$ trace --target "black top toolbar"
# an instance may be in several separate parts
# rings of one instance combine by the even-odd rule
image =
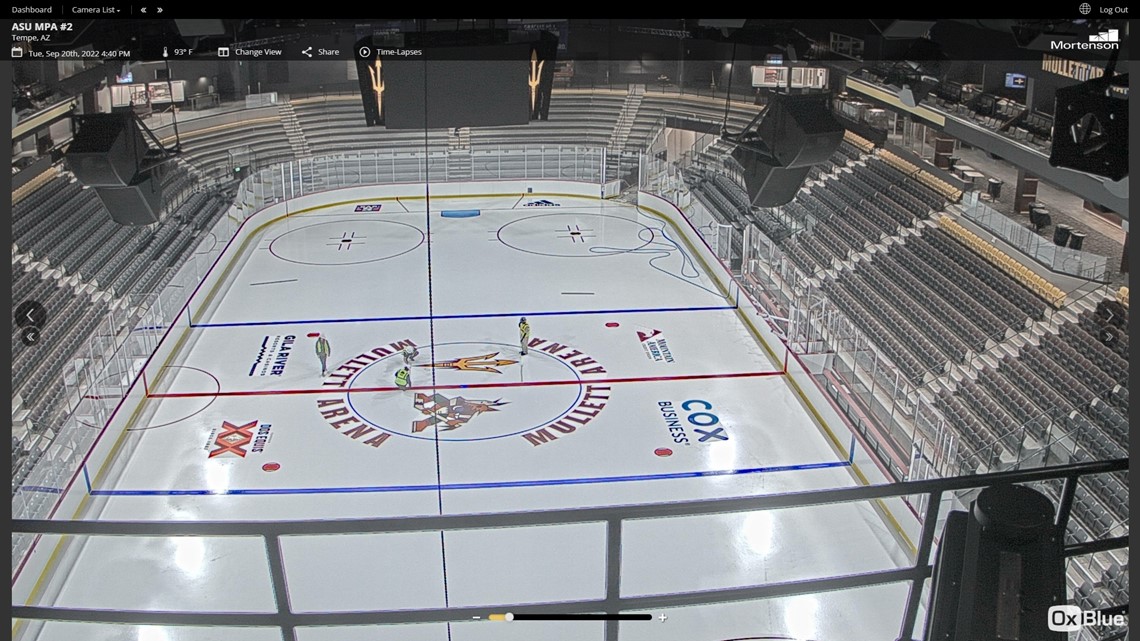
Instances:
[[[991,21],[1007,19],[1060,19],[1104,17],[1129,18],[1129,3],[1112,0],[1069,0],[1067,4],[1033,7],[1019,7],[1017,16],[991,14],[977,5],[957,6],[952,3],[927,4],[915,3],[834,4],[823,10],[793,3],[777,4],[765,7],[763,20],[828,19],[893,20],[944,20],[949,19]],[[12,19],[33,18],[123,17],[136,18],[225,19],[252,20],[248,6],[238,3],[226,5],[155,0],[151,2],[133,3],[104,2],[52,3],[13,3],[8,6],[7,13]],[[483,22],[489,19],[448,19],[372,18],[371,10],[362,15],[358,5],[350,3],[289,3],[273,5],[272,13],[251,15],[284,20],[327,19],[353,20],[362,22],[427,20],[457,24]],[[648,26],[660,26],[678,20],[670,19],[615,20],[626,24],[641,22]],[[499,18],[493,20],[499,23],[516,22],[540,22],[536,20]],[[731,24],[738,21],[690,19],[694,22]],[[610,18],[576,20],[606,23]],[[969,13],[952,18],[952,12],[963,10]],[[1049,15],[1034,14],[1033,9],[1049,11]],[[870,15],[877,10],[883,15]]]
[[[46,4],[27,4],[11,5],[9,15],[14,19],[100,18],[125,17],[169,17],[168,8],[160,5],[132,5],[101,2],[97,3],[75,3],[62,5]]]
[[[557,36],[559,59],[651,61],[662,60],[747,60],[783,52],[791,60],[812,58],[819,48],[835,47],[836,35],[858,45],[858,51],[836,50],[852,60],[926,59],[906,48],[927,38],[939,44],[934,60],[1001,60],[1040,59],[1042,52],[1077,57],[1128,59],[1127,6],[1073,2],[1070,15],[1055,20],[842,18],[829,9],[825,17],[792,20],[770,16],[754,20],[468,19],[285,18],[198,18],[191,15],[206,9],[192,5],[171,6],[156,0],[156,4],[30,4],[9,6],[10,59],[45,60],[57,59],[200,60],[206,59],[326,61],[395,56],[432,58],[441,55],[436,45],[465,48],[464,59],[478,59],[487,45],[526,41],[543,31]],[[324,9],[343,12],[351,7],[342,3]],[[1107,42],[1105,34],[1116,34],[1116,38]],[[784,5],[789,12],[797,5]]]

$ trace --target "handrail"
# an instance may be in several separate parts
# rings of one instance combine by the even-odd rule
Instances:
[[[944,493],[1010,483],[1030,483],[1064,478],[1065,485],[1054,523],[1062,530],[1067,525],[1072,497],[1082,476],[1128,471],[1128,458],[1026,470],[1008,471],[964,477],[926,479],[885,485],[858,486],[740,498],[695,500],[669,503],[505,513],[327,520],[232,522],[219,521],[201,522],[12,520],[12,532],[81,536],[256,536],[264,539],[274,593],[280,596],[277,612],[256,613],[151,611],[12,605],[12,618],[48,621],[73,621],[130,624],[218,626],[280,626],[286,639],[296,639],[295,627],[315,625],[366,625],[462,621],[495,608],[508,607],[517,613],[577,613],[645,610],[771,598],[900,582],[911,583],[898,639],[912,639],[924,585],[935,569],[930,558]],[[294,613],[288,602],[285,565],[281,554],[280,537],[291,535],[333,535],[560,525],[600,521],[606,524],[605,598],[546,604],[341,612]],[[690,592],[622,597],[619,592],[623,523],[634,520],[794,508],[926,494],[926,506],[918,552],[912,566],[844,575]],[[1128,535],[1065,546],[1065,557],[1101,552],[1128,546]],[[606,621],[606,640],[617,641],[617,621]]]

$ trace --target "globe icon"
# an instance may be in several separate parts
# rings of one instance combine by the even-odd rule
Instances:
[[[1092,10],[1092,6],[1086,2],[1079,5],[1079,10],[1082,15],[1088,15]]]

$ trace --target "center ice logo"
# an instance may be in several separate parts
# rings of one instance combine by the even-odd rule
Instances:
[[[449,398],[441,394],[428,395],[417,392],[413,407],[429,418],[413,422],[412,433],[418,433],[429,427],[441,424],[447,425],[438,431],[451,431],[463,426],[471,419],[486,412],[497,412],[497,408],[508,403],[498,400],[493,401],[477,400],[469,400],[462,397]]]
[[[392,376],[404,364],[400,356],[404,346],[415,344],[410,338],[352,356],[334,369],[321,385],[327,392],[316,399],[316,409],[329,427],[354,441],[375,448],[385,444],[414,441],[471,442],[500,439],[522,439],[531,447],[544,445],[578,432],[591,423],[607,405],[611,388],[606,383],[607,370],[592,357],[568,345],[534,337],[528,343],[529,357],[519,358],[518,346],[486,341],[460,341],[433,345],[434,361],[412,366],[411,389],[405,392],[394,386]]]

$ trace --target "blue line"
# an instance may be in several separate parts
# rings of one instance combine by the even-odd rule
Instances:
[[[532,316],[538,317],[545,316],[576,315],[649,313],[701,311],[718,311],[736,309],[731,304],[722,306],[702,306],[667,308],[647,308],[625,309],[559,311],[537,312],[517,312],[474,314],[403,316],[364,318],[332,319],[320,319],[218,323],[190,324],[194,328],[210,328],[310,324],[353,323],[432,320],[446,320]]]
[[[62,494],[64,490],[62,488],[58,488],[43,486],[29,486],[25,485],[18,488],[21,491],[50,493],[57,494]]]
[[[851,442],[849,452],[848,463],[853,463],[855,455],[856,439],[855,435],[853,433],[851,437]]]
[[[82,464],[82,469],[87,490],[88,494],[91,494],[92,490],[91,484],[88,471],[86,464]]]
[[[199,495],[272,495],[374,493],[458,490],[576,485],[726,476],[847,467],[852,463],[848,461],[832,461],[819,463],[773,466],[732,470],[720,470],[625,476],[497,482],[353,487],[323,488],[277,488],[210,490],[95,490],[90,493],[96,496],[176,496]]]

